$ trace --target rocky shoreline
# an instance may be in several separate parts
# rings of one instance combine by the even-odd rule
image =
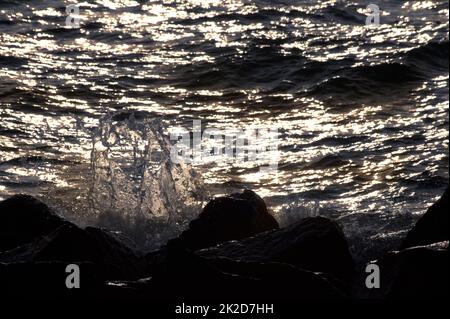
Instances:
[[[107,230],[93,227],[82,228],[64,219],[43,203],[29,195],[16,195],[0,203],[0,290],[3,297],[117,299],[176,300],[254,300],[355,299],[438,298],[447,297],[449,292],[448,255],[448,188],[441,199],[430,208],[409,232],[398,250],[385,253],[375,261],[367,260],[363,268],[352,259],[344,233],[335,221],[322,217],[308,217],[282,229],[269,212],[264,202],[257,194],[248,190],[210,201],[199,215],[179,237],[171,240],[158,251],[144,253],[136,250],[118,235]],[[77,264],[80,270],[80,289],[67,289],[67,264]],[[365,285],[369,274],[366,265],[374,264],[379,268],[380,280],[379,288],[370,289]]]

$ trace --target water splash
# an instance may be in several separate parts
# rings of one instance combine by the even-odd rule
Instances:
[[[149,118],[137,112],[121,112],[103,116],[96,127],[89,129],[91,137],[90,163],[82,167],[69,167],[65,173],[68,180],[73,174],[85,175],[78,178],[84,181],[84,185],[76,184],[70,189],[54,189],[47,193],[46,201],[57,207],[63,216],[72,220],[83,226],[92,224],[122,233],[135,241],[138,246],[148,249],[157,247],[183,230],[191,219],[197,216],[208,197],[201,178],[191,167],[182,163],[174,165],[170,158],[170,142],[164,134],[162,121],[157,118]]]
[[[315,201],[307,201],[299,197],[291,198],[291,200],[281,205],[279,210],[276,215],[277,219],[279,222],[280,226],[284,227],[293,224],[298,221],[304,218],[309,217],[316,217],[322,215],[326,215],[327,211],[321,206],[319,202]]]
[[[89,199],[93,210],[101,211],[112,210],[147,217],[161,217],[167,220],[177,219],[177,215],[184,213],[189,207],[194,206],[204,199],[204,194],[199,177],[194,171],[184,164],[173,164],[170,159],[170,143],[163,134],[161,122],[157,119],[137,119],[134,113],[130,113],[126,118],[117,120],[117,115],[109,115],[100,120],[100,126],[92,137],[91,167],[92,175],[92,182]]]

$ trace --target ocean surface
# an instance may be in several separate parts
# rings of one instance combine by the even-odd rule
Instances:
[[[305,216],[321,214],[337,219],[351,240],[352,249],[358,252],[358,243],[377,243],[377,249],[394,244],[449,184],[449,88],[449,1],[307,1],[181,0],[147,1],[111,0],[79,1],[37,0],[21,1],[1,0],[0,8],[0,200],[19,192],[37,195],[55,206],[67,217],[85,224],[94,223],[131,233],[137,229],[126,226],[127,218],[152,221],[145,231],[148,246],[156,245],[181,229],[208,197],[248,188],[254,190],[264,198],[280,222],[286,224]],[[178,166],[167,161],[170,129],[179,126],[191,130],[193,120],[201,120],[204,128],[278,128],[278,171],[265,174],[253,163],[215,163]],[[380,6],[380,26],[366,26],[367,8],[370,3]],[[67,24],[66,5],[79,5],[79,27]]]

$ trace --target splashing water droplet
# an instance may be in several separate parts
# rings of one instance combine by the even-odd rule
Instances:
[[[118,231],[131,238],[142,248],[155,248],[183,230],[189,221],[197,216],[208,197],[201,178],[191,167],[182,163],[176,164],[171,161],[170,153],[171,143],[163,133],[163,126],[160,119],[136,117],[134,113],[120,114],[110,114],[100,119],[99,124],[91,133],[90,168],[84,169],[79,167],[71,168],[66,177],[70,178],[76,170],[85,184],[76,184],[75,189],[67,190],[63,192],[59,189],[53,189],[47,193],[46,200],[65,216],[81,225],[95,225]]]
[[[100,120],[100,126],[92,137],[91,167],[92,171],[92,183],[89,197],[92,209],[99,211],[113,210],[128,214],[150,217],[162,217],[168,220],[177,219],[176,215],[184,213],[188,209],[201,203],[205,196],[200,179],[192,169],[183,164],[173,164],[170,159],[170,143],[163,134],[161,122],[157,119],[137,119],[132,112],[129,117],[120,121],[115,120],[113,116],[108,116]]]

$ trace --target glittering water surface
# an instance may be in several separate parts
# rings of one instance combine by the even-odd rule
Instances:
[[[195,166],[211,193],[224,193],[244,187],[254,189],[280,214],[316,203],[341,220],[347,230],[382,238],[402,231],[411,225],[416,215],[437,198],[448,183],[448,1],[265,1],[223,0],[133,1],[121,0],[73,1],[19,1],[1,0],[0,6],[0,199],[19,191],[40,195],[75,209],[88,196],[83,187],[90,183],[92,172],[93,136],[103,129],[105,116],[119,122],[131,115],[137,121],[158,120],[166,134],[172,126],[192,127],[192,119],[201,119],[205,127],[275,127],[279,128],[280,154],[278,173],[262,175],[252,163],[238,164],[220,163]],[[65,26],[67,4],[80,4],[80,29]],[[365,26],[368,3],[377,3],[382,11],[380,27]],[[110,185],[116,194],[102,199],[119,201],[121,188]],[[139,182],[151,178],[143,173]]]

